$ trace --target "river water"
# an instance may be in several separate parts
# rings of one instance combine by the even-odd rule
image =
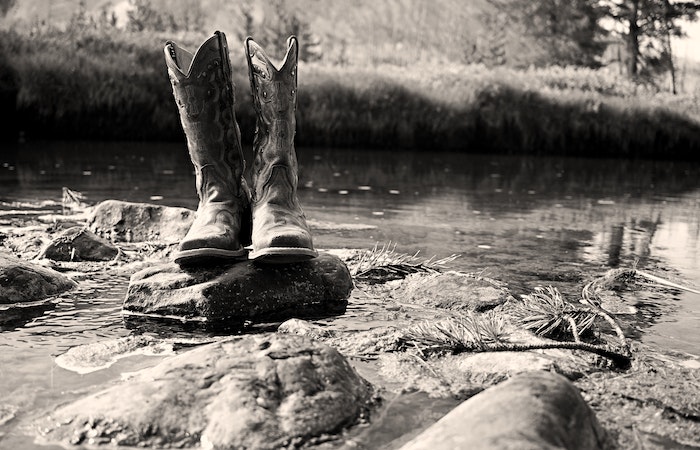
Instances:
[[[684,162],[553,158],[455,154],[434,151],[412,152],[334,149],[298,149],[300,186],[299,195],[307,217],[317,223],[366,224],[375,228],[361,230],[329,231],[331,227],[316,229],[314,236],[317,248],[369,248],[391,242],[399,252],[439,257],[461,254],[450,266],[456,270],[479,271],[506,283],[516,295],[530,292],[536,286],[554,285],[572,299],[579,294],[583,283],[616,267],[635,267],[681,283],[700,286],[700,164]],[[89,204],[110,198],[196,208],[194,177],[184,143],[56,143],[20,144],[0,150],[0,226],[18,215],[59,210],[63,185],[82,193]],[[128,277],[103,279],[92,277],[53,308],[0,329],[0,448],[35,448],[16,426],[19,419],[53,406],[81,389],[119,378],[120,374],[151,364],[149,357],[133,358],[92,374],[78,375],[55,366],[54,358],[72,346],[132,334],[119,315]],[[626,322],[626,332],[636,340],[693,358],[700,358],[700,294],[670,289],[648,293],[624,292],[622,299],[635,311]]]

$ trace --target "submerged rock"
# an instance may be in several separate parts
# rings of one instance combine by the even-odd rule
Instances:
[[[572,380],[593,369],[592,365],[582,357],[565,351],[553,349],[544,351],[463,353],[455,355],[449,355],[421,360],[413,353],[393,353],[379,354],[380,373],[385,380],[400,383],[404,391],[421,391],[435,398],[466,398],[517,375],[540,371],[556,372]]]
[[[515,450],[530,449],[595,450],[612,448],[612,444],[590,408],[583,399],[575,386],[564,377],[550,372],[538,371],[516,376],[467,400],[421,434],[401,448],[401,450],[427,450],[449,448]]]
[[[64,369],[84,374],[107,368],[114,364],[119,359],[137,354],[154,355],[171,353],[173,349],[172,343],[161,340],[145,335],[135,335],[89,343],[70,348],[67,352],[59,355],[55,358],[56,365]]]
[[[462,311],[484,311],[504,303],[511,298],[509,291],[493,281],[464,273],[449,271],[450,272],[429,274],[419,273],[410,275],[403,280],[392,282],[396,286],[391,296],[403,302],[431,307]]]
[[[57,295],[73,288],[77,285],[74,281],[54,270],[42,267],[36,264],[21,260],[4,252],[0,252],[0,304],[5,304],[38,301],[54,295]]]
[[[332,337],[334,334],[332,330],[323,327],[301,319],[292,318],[280,324],[277,330],[278,333],[282,333],[298,335],[320,340]]]
[[[172,207],[143,203],[134,203],[115,200],[107,200],[95,206],[88,220],[88,227],[97,234],[113,241],[139,242],[144,241],[177,242],[181,240],[189,229],[194,219],[195,211],[186,208]]]
[[[108,241],[96,235],[92,232],[81,226],[76,226],[65,230],[40,251],[39,257],[51,259],[57,261],[108,261],[114,259],[119,253],[119,249]]]
[[[227,266],[219,266],[184,269],[174,263],[161,264],[135,273],[131,278],[123,308],[126,313],[160,316],[173,316],[186,319],[220,323],[240,323],[248,319],[294,317],[324,314],[338,314],[344,312],[353,284],[350,274],[345,264],[336,257],[328,254],[321,254],[316,258],[302,263],[279,265],[262,265],[246,261]]]
[[[367,408],[372,395],[371,386],[355,372],[342,355],[330,347],[301,336],[273,334],[233,338],[200,347],[165,360],[155,367],[138,372],[131,378],[117,385],[58,409],[44,422],[38,424],[47,441],[89,445],[102,443],[144,447],[179,447],[271,449],[305,441],[322,434],[335,432],[356,422]]]
[[[619,448],[680,449],[700,448],[700,378],[697,368],[688,368],[674,357],[669,357],[660,353],[652,347],[639,344],[633,346],[636,358],[630,371],[623,376],[604,372],[599,372],[580,379],[576,383],[590,403],[595,406],[599,418],[611,432],[617,434],[617,441]],[[677,356],[688,357],[684,353]]]

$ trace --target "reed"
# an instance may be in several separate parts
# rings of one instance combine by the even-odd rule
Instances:
[[[469,65],[423,63],[412,66],[377,65],[372,67],[332,66],[319,63],[300,64],[297,145],[510,153],[600,156],[624,156],[692,159],[700,148],[700,107],[695,97],[676,97],[657,92],[653,86],[635,84],[613,74],[589,69],[557,68],[520,70]],[[194,33],[172,36],[87,29],[72,33],[50,29],[31,36],[14,31],[0,31],[0,105],[4,116],[13,116],[12,126],[30,138],[75,138],[133,140],[183,140],[162,54],[163,43],[170,37],[193,50],[206,36]],[[251,142],[255,118],[248,91],[247,69],[231,44],[237,100],[237,115],[245,141]]]

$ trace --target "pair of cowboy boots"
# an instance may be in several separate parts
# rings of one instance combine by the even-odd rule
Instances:
[[[221,260],[252,259],[262,262],[283,263],[302,261],[317,256],[305,218],[297,197],[297,161],[294,147],[298,49],[297,39],[293,36],[287,40],[288,49],[280,69],[276,68],[259,45],[249,38],[244,42],[257,121],[254,143],[254,161],[250,188],[243,177],[245,165],[240,140],[240,133],[234,111],[234,97],[231,69],[225,35],[218,31],[192,54],[172,42],[167,42],[164,49],[167,67],[195,173],[199,203],[194,222],[179,246],[174,260],[182,266]],[[252,244],[252,251],[248,254],[247,247]]]

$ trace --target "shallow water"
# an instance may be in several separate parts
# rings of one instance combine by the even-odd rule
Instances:
[[[308,218],[316,223],[315,241],[318,248],[371,248],[377,243],[396,243],[396,251],[438,258],[460,254],[450,267],[467,271],[481,271],[508,284],[514,293],[523,294],[538,286],[553,284],[573,299],[585,282],[613,267],[636,267],[675,280],[700,286],[700,165],[691,163],[465,155],[430,151],[422,153],[319,149],[299,149],[300,173],[300,197]],[[129,357],[99,372],[81,375],[57,367],[53,359],[72,346],[139,333],[167,336],[207,335],[203,331],[125,324],[119,312],[129,278],[94,275],[81,282],[79,290],[61,296],[58,304],[29,310],[0,329],[0,448],[34,448],[17,423],[109,380],[152,363],[154,356]],[[195,208],[196,202],[192,170],[183,144],[91,143],[31,143],[0,151],[0,227],[9,225],[14,218],[60,211],[62,185],[83,193],[88,204],[110,198]],[[627,332],[637,340],[696,358],[700,355],[700,295],[676,290],[664,290],[649,294],[624,293],[623,300],[638,310],[627,322]],[[426,425],[450,408],[452,401],[436,401],[418,396],[397,398],[382,417],[381,424],[363,431],[354,438],[361,448],[369,442],[388,444],[400,432],[393,418],[415,409],[416,402],[426,405],[424,417],[404,422],[406,430]],[[357,303],[344,317],[325,321],[332,327],[364,329],[375,326]],[[320,226],[326,222],[369,226],[329,231]]]

